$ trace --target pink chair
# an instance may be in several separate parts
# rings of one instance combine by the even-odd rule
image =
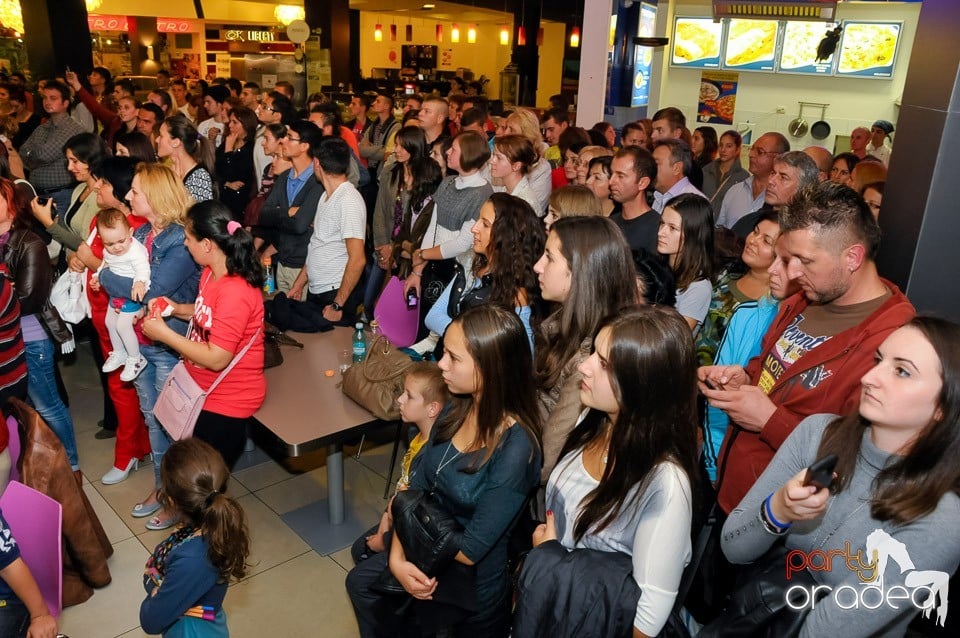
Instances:
[[[392,277],[383,290],[374,310],[374,317],[377,321],[383,334],[389,339],[392,344],[400,348],[408,347],[416,342],[420,311],[419,304],[412,307],[408,306],[406,298],[403,293],[403,282],[396,277]]]
[[[59,617],[62,609],[62,509],[58,502],[35,490],[17,481],[11,481],[0,498],[0,508],[19,546],[22,558],[29,568],[38,585],[52,616]]]
[[[8,448],[11,461],[11,467],[9,475],[9,481],[19,481],[20,477],[18,467],[17,468],[20,455],[20,437],[18,423],[14,417],[11,416],[7,418],[6,424],[9,434]]]

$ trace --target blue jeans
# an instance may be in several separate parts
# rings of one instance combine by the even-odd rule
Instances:
[[[28,397],[36,410],[61,441],[72,469],[77,470],[79,466],[73,420],[59,394],[54,373],[54,346],[50,338],[41,340],[25,342],[26,358],[28,373]]]
[[[28,609],[18,600],[12,597],[6,601],[6,605],[0,608],[0,636],[12,638],[21,638],[25,636],[29,627],[31,618]]]
[[[135,378],[134,383],[139,399],[140,407],[147,425],[154,466],[155,482],[156,487],[160,488],[160,465],[163,455],[171,444],[171,440],[153,414],[154,405],[165,380],[179,360],[179,357],[167,349],[154,345],[140,345],[140,354],[148,361],[142,372]]]

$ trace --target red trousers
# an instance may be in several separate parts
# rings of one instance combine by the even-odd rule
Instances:
[[[122,368],[108,374],[108,384],[110,395],[115,407],[118,423],[116,433],[114,466],[120,469],[126,469],[131,459],[143,457],[151,451],[147,430],[140,408],[138,395],[132,383],[119,380]],[[109,297],[102,289],[96,293],[87,287],[87,292],[91,307],[92,322],[105,356],[113,349],[105,323],[105,319],[109,301]]]

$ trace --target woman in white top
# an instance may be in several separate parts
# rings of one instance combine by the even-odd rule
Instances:
[[[537,160],[537,156],[531,143],[526,137],[519,135],[508,135],[495,139],[493,152],[490,159],[490,172],[493,187],[495,192],[505,192],[526,201],[539,216],[542,212],[537,198],[531,187],[527,176]]]
[[[659,254],[667,256],[669,265],[675,276],[677,288],[677,299],[676,308],[685,319],[696,336],[708,312],[712,296],[712,278],[714,267],[714,231],[713,210],[707,199],[697,194],[687,193],[672,198],[665,205],[659,226],[657,250]]]
[[[633,637],[657,635],[665,625],[674,605],[682,573],[691,556],[692,483],[696,474],[696,362],[693,343],[686,324],[673,309],[661,306],[639,306],[626,311],[601,327],[596,335],[592,355],[578,367],[583,376],[579,399],[589,410],[570,435],[559,462],[551,473],[546,489],[547,521],[533,533],[534,546],[556,539],[568,550],[587,549],[628,554],[632,560],[632,576],[642,591],[634,611]]]

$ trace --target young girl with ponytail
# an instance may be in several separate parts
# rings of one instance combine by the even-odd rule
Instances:
[[[166,638],[219,638],[229,636],[223,604],[229,581],[245,577],[250,547],[250,539],[243,509],[226,491],[229,472],[218,452],[198,438],[173,443],[163,457],[161,468],[162,480],[161,497],[166,508],[179,514],[182,524],[165,540],[158,545],[147,562],[144,573],[144,586],[148,595],[140,607],[140,621],[144,631],[151,634],[161,634]]]
[[[192,378],[203,388],[208,388],[237,356],[239,360],[207,397],[195,427],[194,436],[209,443],[223,456],[228,468],[232,467],[242,454],[248,421],[262,404],[267,389],[263,370],[263,307],[262,296],[263,270],[256,256],[252,235],[233,220],[231,211],[219,201],[209,200],[194,205],[187,213],[184,242],[195,262],[203,268],[195,303],[176,303],[165,297],[150,301],[148,317],[143,323],[143,332],[149,338],[165,344],[180,354]],[[172,307],[174,317],[193,322],[185,337],[169,328],[154,310],[158,303]]]

